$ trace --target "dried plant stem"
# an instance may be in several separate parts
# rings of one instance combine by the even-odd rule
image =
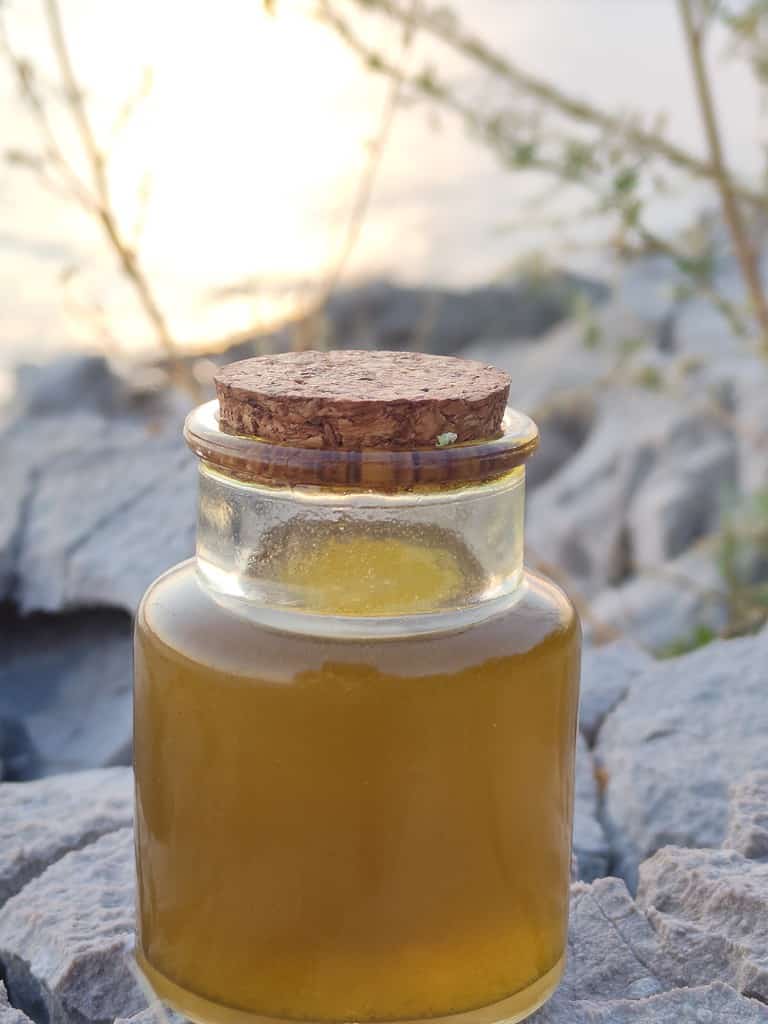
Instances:
[[[750,239],[737,199],[736,191],[725,163],[717,118],[703,52],[702,28],[695,24],[691,0],[677,0],[693,74],[696,97],[701,114],[716,186],[720,197],[723,216],[732,240],[734,250],[748,294],[751,308],[760,329],[763,353],[768,357],[768,305],[760,276],[758,258]]]
[[[637,224],[635,229],[643,245],[645,251],[657,253],[667,256],[675,263],[682,272],[687,274],[699,293],[708,300],[728,324],[735,334],[743,336],[748,332],[737,305],[718,293],[712,286],[681,263],[681,255],[671,243],[643,225]]]
[[[621,135],[629,145],[660,157],[693,175],[712,182],[720,192],[725,217],[755,314],[763,335],[768,338],[768,308],[760,281],[756,256],[750,244],[739,209],[739,201],[749,202],[764,212],[768,206],[766,195],[734,181],[725,164],[705,72],[703,78],[715,143],[713,147],[708,131],[710,160],[702,161],[657,135],[627,124],[594,106],[570,96],[518,68],[473,36],[462,32],[451,18],[421,13],[417,24],[466,57],[474,60],[513,85],[520,92],[534,97],[572,119]],[[425,98],[433,100],[460,117],[469,129],[487,140],[501,157],[514,163],[518,140],[507,135],[497,117],[484,115],[463,100],[446,84],[429,75],[421,74],[406,79],[404,84]],[[736,333],[745,333],[745,324],[737,308],[691,268],[684,254],[636,220],[632,226],[645,248],[668,255],[693,282],[700,293],[710,299]],[[319,16],[374,70],[391,78],[401,77],[401,70],[383,54],[369,46],[339,11],[335,0],[320,0]],[[536,150],[526,153],[525,168],[544,172],[562,180],[568,177],[562,162]],[[377,10],[397,20],[402,20],[407,12],[396,0],[351,0],[366,10]],[[600,185],[586,174],[572,180],[600,198]],[[577,143],[577,139],[562,138],[564,143]]]
[[[380,164],[402,96],[405,74],[402,65],[394,70],[382,111],[378,130],[369,145],[369,156],[358,184],[339,257],[324,281],[321,299],[323,305],[333,291],[356,244],[369,206]],[[412,40],[412,28],[418,5],[418,0],[412,0],[403,33],[403,51],[407,50]],[[321,0],[321,6],[327,7],[325,0]]]
[[[646,153],[655,155],[699,178],[716,181],[720,173],[713,159],[703,160],[679,146],[667,140],[657,132],[647,130],[612,114],[580,98],[575,97],[522,69],[478,38],[462,30],[454,19],[441,16],[439,12],[431,17],[423,16],[417,26],[427,31],[464,57],[483,66],[514,87],[516,92],[535,98],[546,106],[561,113],[571,120],[594,126],[606,132],[624,138],[629,144]],[[406,9],[396,0],[355,0],[363,8],[378,10],[403,23],[408,17]],[[762,192],[732,181],[731,189],[741,198],[766,210],[766,197]]]
[[[322,321],[322,314],[341,277],[358,241],[369,207],[382,157],[384,153],[406,81],[402,64],[393,68],[377,131],[368,146],[368,156],[357,184],[338,255],[320,283],[319,287],[297,319],[297,324],[294,330],[294,348],[307,348],[318,344],[318,321]],[[403,56],[411,44],[413,23],[420,0],[412,0],[409,18],[403,30],[402,42]],[[320,0],[320,6],[324,17],[330,17],[332,12],[326,0]]]
[[[64,88],[67,105],[75,123],[90,171],[93,194],[93,210],[114,253],[122,270],[130,282],[147,317],[153,326],[157,340],[171,360],[171,369],[176,377],[180,377],[175,344],[152,288],[135,251],[124,239],[112,204],[105,156],[96,142],[82,93],[75,74],[64,32],[58,0],[43,0],[50,37]]]

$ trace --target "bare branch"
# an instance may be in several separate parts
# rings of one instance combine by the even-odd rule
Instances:
[[[542,171],[559,181],[583,187],[594,201],[589,208],[593,216],[618,215],[621,231],[631,231],[641,243],[642,251],[662,253],[670,258],[679,270],[717,309],[736,333],[743,335],[748,331],[737,307],[718,293],[709,280],[704,279],[691,257],[646,227],[640,217],[640,206],[634,195],[634,186],[643,160],[642,156],[634,165],[612,172],[600,163],[600,146],[575,137],[560,136],[554,150],[546,152],[540,140],[535,144],[507,133],[504,119],[496,115],[485,115],[463,100],[432,72],[404,78],[404,84],[425,98],[433,100],[460,117],[468,129],[483,138],[507,164],[517,169]],[[366,63],[371,69],[394,79],[400,75],[400,69],[384,55],[369,47],[339,12],[331,0],[321,0],[319,14]],[[374,7],[391,13],[400,10],[394,0],[355,0],[367,8]],[[457,32],[454,22],[434,16],[430,24],[439,24],[441,34]],[[631,135],[617,120],[602,118],[600,123]],[[463,45],[468,56],[477,43],[471,40]],[[614,174],[606,190],[606,173]],[[766,200],[756,193],[754,197],[763,206]],[[707,164],[707,177],[714,172]],[[625,243],[621,245],[625,252],[631,251]],[[422,17],[418,25],[426,25]],[[605,161],[610,163],[610,153]]]
[[[135,251],[139,244],[145,228],[152,191],[152,175],[147,171],[143,175],[138,187],[138,202],[136,215],[131,233],[130,246]]]
[[[92,212],[94,201],[87,188],[77,175],[63,153],[49,120],[45,104],[38,89],[34,71],[30,63],[16,54],[11,47],[0,8],[0,51],[6,59],[14,74],[21,98],[30,110],[36,122],[42,140],[44,160],[56,171],[61,183],[56,188]],[[51,180],[46,168],[46,184],[51,185]],[[43,168],[42,158],[38,170]]]
[[[359,237],[371,199],[380,164],[402,96],[405,80],[405,70],[402,64],[394,67],[376,135],[369,144],[368,158],[358,183],[338,258],[323,282],[316,306],[322,309],[337,285]],[[413,27],[420,0],[411,0],[406,20],[403,27],[402,48],[404,52],[410,47],[413,36]],[[321,7],[328,8],[327,0],[321,0]]]
[[[124,239],[112,204],[105,156],[97,143],[86,108],[83,94],[76,77],[65,37],[58,0],[43,0],[49,32],[63,85],[68,109],[74,121],[89,167],[96,204],[95,213],[125,275],[131,283],[145,313],[154,328],[157,339],[170,358],[172,371],[181,383],[184,375],[176,354],[176,347],[148,279],[142,268],[136,252]]]
[[[143,70],[138,87],[126,100],[119,111],[112,129],[113,137],[117,137],[126,127],[133,118],[140,105],[145,101],[152,91],[154,79],[152,67],[148,66]]]
[[[645,251],[658,253],[669,257],[675,264],[680,272],[688,277],[702,296],[708,299],[729,325],[736,335],[743,336],[747,334],[747,327],[738,308],[735,304],[718,293],[716,289],[698,275],[688,259],[667,241],[639,223],[635,228],[645,247]]]
[[[716,184],[720,197],[723,216],[732,239],[735,254],[745,283],[753,313],[759,326],[764,354],[768,357],[768,306],[761,279],[757,255],[749,237],[737,200],[736,191],[725,163],[719,129],[702,47],[703,30],[701,21],[697,26],[691,0],[677,0],[693,72],[696,95],[702,118]]]

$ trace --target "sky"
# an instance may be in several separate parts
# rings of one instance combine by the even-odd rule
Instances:
[[[342,41],[311,17],[311,0],[279,0],[272,18],[257,0],[221,0],[216,6],[172,0],[59,0],[66,35],[98,139],[107,152],[115,208],[126,231],[142,218],[139,252],[176,338],[198,345],[274,318],[295,302],[295,281],[319,285],[339,258],[354,197],[382,116],[387,84],[366,71]],[[533,249],[545,249],[549,260],[590,268],[594,255],[567,248],[528,222],[528,197],[540,193],[541,182],[509,174],[450,117],[413,105],[397,112],[381,162],[363,229],[345,269],[344,281],[379,274],[408,282],[468,285],[492,280]],[[668,137],[700,153],[703,147],[674,0],[457,0],[453,5],[462,22],[524,68],[615,112],[666,113]],[[150,351],[154,338],[94,221],[73,204],[45,190],[35,176],[9,164],[0,169],[0,363],[44,357],[64,347],[87,346],[133,352]],[[766,119],[744,66],[724,59],[722,39],[715,39],[710,50],[731,163],[745,174],[758,172]],[[41,0],[8,0],[5,22],[13,50],[31,60],[47,83],[56,78]],[[0,69],[0,136],[5,150],[33,150],[39,139],[5,66]],[[406,59],[417,70],[427,59],[481,102],[500,95],[458,62],[418,41]],[[661,203],[656,215],[666,230],[680,225],[708,196],[694,192]],[[71,124],[51,91],[52,124],[76,172],[86,174]],[[398,40],[380,18],[359,23],[366,40],[396,55]],[[122,128],[120,110],[150,73],[151,89]],[[143,182],[151,185],[144,215],[138,213]],[[591,242],[590,227],[576,225],[575,236]],[[334,0],[340,10],[350,10],[349,0]]]

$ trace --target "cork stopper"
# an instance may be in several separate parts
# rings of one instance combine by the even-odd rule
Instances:
[[[355,450],[432,448],[447,444],[489,440],[499,436],[511,381],[507,373],[481,362],[421,353],[347,350],[326,352],[310,351],[258,357],[229,364],[216,373],[215,382],[219,405],[219,428],[226,433],[254,436],[268,442],[307,448]]]

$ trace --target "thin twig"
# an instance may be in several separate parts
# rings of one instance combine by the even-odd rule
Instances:
[[[702,280],[687,264],[673,245],[654,232],[642,225],[636,224],[635,229],[643,244],[646,251],[654,252],[665,255],[671,259],[682,273],[689,277],[699,293],[711,302],[713,306],[727,322],[736,335],[746,335],[746,327],[736,305],[717,292],[709,283]]]
[[[411,0],[409,17],[404,26],[402,40],[403,57],[399,66],[394,65],[376,134],[369,143],[367,159],[357,185],[338,255],[304,310],[298,314],[294,328],[294,347],[299,348],[309,347],[317,343],[317,325],[330,298],[337,286],[357,243],[368,211],[381,161],[402,96],[403,87],[406,80],[402,60],[412,41],[412,27],[420,0]],[[324,0],[319,1],[324,18],[331,14],[329,4]]]
[[[49,186],[58,190],[92,212],[93,202],[87,188],[79,178],[64,155],[51,125],[45,105],[36,87],[34,72],[28,62],[15,54],[11,47],[4,20],[0,14],[0,49],[14,72],[21,97],[33,113],[42,139],[44,155],[48,162],[64,180],[62,186],[52,181],[41,168],[41,176]]]
[[[391,77],[390,86],[382,110],[378,131],[369,144],[369,157],[357,187],[339,256],[335,264],[325,279],[321,295],[321,301],[323,305],[334,289],[357,242],[369,206],[380,164],[402,96],[405,72],[402,64]],[[403,32],[403,52],[409,48],[413,35],[412,28],[420,0],[412,0]],[[321,0],[322,6],[327,6],[326,0]]]
[[[76,126],[89,167],[96,204],[96,215],[125,275],[131,283],[148,318],[153,325],[158,341],[170,358],[172,371],[180,380],[181,374],[174,342],[148,279],[144,272],[136,253],[124,240],[112,205],[105,156],[98,145],[90,122],[83,95],[75,74],[64,32],[58,0],[43,0],[50,37],[63,83],[68,106]]]
[[[422,76],[412,76],[403,83],[428,99],[435,100],[461,118],[468,129],[491,141],[503,158],[512,162],[515,158],[516,141],[505,137],[500,131],[497,117],[483,115],[458,97],[449,87],[432,76],[426,79]],[[684,275],[691,279],[701,293],[708,298],[737,333],[745,333],[735,306],[693,272],[680,252],[672,245],[638,223],[634,228],[646,248],[669,256]],[[351,26],[348,20],[341,16],[328,0],[321,0],[320,16],[371,68],[390,77],[402,80],[402,70],[385,56],[367,45]],[[541,171],[563,180],[563,164],[557,160],[545,157],[538,151],[527,154],[525,169]],[[583,176],[567,180],[585,189],[592,195],[601,197],[595,183]],[[600,213],[609,212],[600,207]]]
[[[763,353],[768,357],[768,305],[761,280],[757,255],[749,237],[737,200],[736,191],[724,159],[719,128],[703,52],[703,26],[696,25],[691,0],[677,0],[693,73],[696,96],[702,118],[716,184],[720,198],[723,215],[731,237],[735,254],[744,280],[753,314],[760,328]]]

